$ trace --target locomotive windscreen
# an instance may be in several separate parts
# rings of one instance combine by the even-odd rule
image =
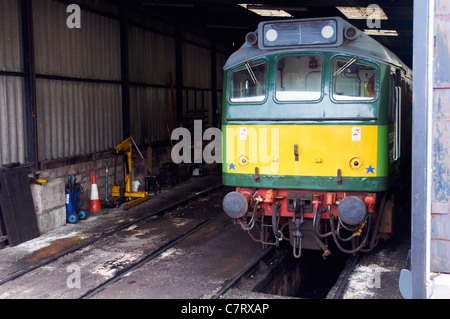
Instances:
[[[260,27],[260,39],[259,43],[262,48],[260,49],[265,49],[285,47],[310,46],[313,45],[336,46],[340,45],[341,40],[338,33],[339,28],[337,20],[331,19],[322,20],[314,19],[315,20],[303,21],[273,22],[263,23]]]

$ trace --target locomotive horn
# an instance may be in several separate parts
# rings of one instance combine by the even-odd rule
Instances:
[[[359,31],[354,27],[349,27],[344,30],[344,35],[347,40],[352,41],[356,40],[360,35]]]
[[[223,202],[223,208],[226,214],[230,217],[234,219],[242,218],[247,213],[248,209],[248,205],[249,197],[247,197],[243,194],[238,192],[230,192],[224,197]]]
[[[258,41],[258,34],[255,32],[249,32],[246,36],[245,38],[246,42],[250,44],[251,45],[256,45]]]

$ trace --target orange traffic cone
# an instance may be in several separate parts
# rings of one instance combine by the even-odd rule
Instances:
[[[100,203],[98,189],[95,173],[93,173],[92,178],[92,184],[91,191],[90,204],[89,213],[97,213],[102,212]]]

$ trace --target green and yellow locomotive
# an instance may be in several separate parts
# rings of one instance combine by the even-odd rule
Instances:
[[[256,31],[248,34],[244,45],[229,58],[224,68],[225,74],[222,122],[223,144],[223,184],[236,187],[236,191],[226,195],[223,201],[224,211],[263,245],[273,245],[289,239],[295,256],[299,258],[303,249],[322,249],[326,257],[329,253],[328,244],[331,239],[338,248],[347,253],[371,250],[381,238],[388,238],[392,230],[393,199],[390,191],[408,158],[412,80],[411,70],[386,48],[340,17],[262,22]]]

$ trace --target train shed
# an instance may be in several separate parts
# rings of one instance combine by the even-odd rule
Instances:
[[[221,163],[181,165],[175,174],[171,152],[177,140],[172,134],[176,128],[187,129],[192,140],[189,158],[196,158],[210,138],[203,136],[206,129],[221,128],[223,91],[223,67],[230,55],[243,44],[248,33],[256,30],[260,22],[270,20],[333,17],[341,17],[378,41],[398,56],[413,72],[412,149],[411,202],[406,209],[411,216],[410,267],[405,267],[398,279],[403,298],[450,298],[450,71],[450,0],[333,0],[263,0],[250,3],[233,0],[95,0],[0,0],[0,249],[5,250],[67,225],[67,195],[77,184],[83,188],[78,203],[86,210],[92,210],[92,194],[96,192],[102,200],[114,191],[114,185],[123,183],[134,189],[157,193],[161,183],[172,187],[178,180],[201,175],[207,171],[218,171],[220,180]],[[204,184],[205,191],[215,183]]]

